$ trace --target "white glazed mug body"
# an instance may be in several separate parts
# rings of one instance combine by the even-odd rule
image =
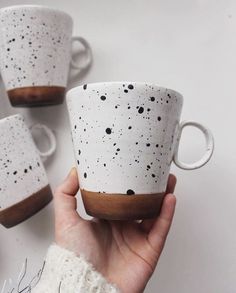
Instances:
[[[27,5],[7,7],[0,10],[1,57],[1,72],[4,82],[7,91],[16,88],[34,86],[54,86],[65,87],[67,83],[67,79],[71,54],[72,20],[70,16],[63,12],[42,6]]]
[[[73,22],[71,17],[65,12],[47,7],[38,5],[20,5],[7,7],[0,9],[0,45],[1,53],[0,62],[1,74],[11,102],[13,106],[25,106],[29,105],[37,106],[61,103],[63,100],[67,83],[70,64],[72,62],[73,66],[76,67],[76,62],[72,60],[72,42],[76,39],[72,35]],[[82,38],[77,37],[76,40],[84,43],[82,43],[88,53],[85,67],[89,66],[91,59],[91,50],[87,42]],[[77,64],[77,69],[82,69]]]
[[[111,83],[90,84],[73,89],[67,93],[67,100],[70,117],[73,139],[80,180],[81,188],[87,190],[99,192],[125,194],[151,194],[165,191],[171,162],[173,157],[177,135],[177,127],[179,123],[183,100],[181,95],[177,92],[150,84],[140,83],[115,82]]]

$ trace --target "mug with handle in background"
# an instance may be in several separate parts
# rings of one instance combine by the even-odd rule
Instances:
[[[48,105],[59,104],[63,102],[67,83],[69,68],[70,65],[79,71],[88,67],[92,61],[92,54],[91,49],[87,41],[81,37],[72,37],[73,20],[67,13],[54,9],[38,5],[20,5],[16,6],[11,6],[0,9],[0,64],[1,74],[12,106],[19,107],[43,106]],[[71,57],[73,41],[81,43],[85,50],[86,55],[86,59],[82,65],[77,64]]]
[[[79,177],[81,193],[85,208],[88,214],[99,218],[119,220],[152,218],[159,214],[164,196],[172,159],[178,167],[188,170],[199,168],[208,162],[212,155],[214,147],[213,137],[209,129],[198,123],[191,121],[180,122],[183,99],[182,95],[173,90],[161,87],[154,84],[134,82],[106,82],[90,84],[74,88],[67,93],[67,104],[70,118],[73,142]],[[185,126],[194,126],[202,131],[206,139],[206,151],[201,160],[192,164],[183,163],[178,158],[178,147],[182,131]]]
[[[44,152],[38,150],[33,140],[30,130],[25,123],[24,118],[18,114],[7,117],[0,120],[0,200],[0,223],[6,227],[9,228],[18,224],[33,215],[40,210],[50,202],[52,198],[52,193],[44,167],[41,158],[46,158],[50,156],[55,152],[56,146],[56,140],[54,134],[47,126],[40,124],[33,125],[31,129],[38,129],[44,131],[49,141],[50,145],[49,149]]]

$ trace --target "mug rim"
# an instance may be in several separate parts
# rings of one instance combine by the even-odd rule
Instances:
[[[11,10],[23,8],[28,8],[32,9],[37,8],[53,11],[64,15],[68,17],[69,17],[73,24],[73,19],[71,15],[64,11],[59,9],[50,7],[50,6],[35,4],[26,4],[20,5],[20,4],[18,5],[12,5],[3,7],[0,9],[0,13],[6,10]]]
[[[121,84],[121,85],[126,84],[135,84],[139,86],[151,86],[157,89],[163,90],[167,90],[174,94],[179,101],[179,102],[183,102],[183,95],[181,94],[177,91],[166,87],[160,86],[154,83],[150,82],[146,82],[130,81],[111,81],[107,82],[102,82],[88,83],[85,85],[90,86],[107,86]],[[77,86],[70,89],[66,94],[66,99],[67,101],[70,99],[77,98],[72,96],[74,94],[82,89],[83,89],[84,83],[83,85]]]
[[[17,117],[22,118],[20,119],[24,120],[24,118],[22,114],[16,113],[18,114],[14,114],[0,119],[0,124],[6,122],[8,119],[9,121],[9,117],[11,119]]]

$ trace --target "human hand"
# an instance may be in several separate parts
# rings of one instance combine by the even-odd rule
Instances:
[[[56,190],[54,195],[55,217],[55,239],[57,244],[73,252],[79,256],[81,253],[95,268],[99,272],[110,282],[116,285],[124,293],[128,292],[137,293],[143,292],[147,283],[155,269],[157,263],[165,243],[171,224],[175,209],[176,199],[173,194],[176,183],[176,179],[174,175],[169,176],[166,193],[160,215],[156,219],[143,220],[140,224],[136,221],[111,221],[98,219],[86,220],[81,217],[76,210],[77,206],[77,201],[75,197],[79,189],[79,183],[76,169],[74,167],[66,179]]]

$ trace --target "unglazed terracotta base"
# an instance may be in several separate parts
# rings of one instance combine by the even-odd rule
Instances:
[[[52,193],[51,189],[49,185],[47,185],[47,186],[43,188],[29,197],[14,205],[5,209],[2,211],[0,211],[0,223],[6,227],[6,228],[10,228],[18,224],[32,216],[48,204],[52,199]]]
[[[153,218],[159,215],[164,197],[164,193],[148,194],[130,195],[130,196],[122,194],[106,194],[88,191],[86,190],[81,190],[82,197],[86,212],[91,216],[103,219],[114,220],[137,220],[142,219]]]
[[[8,96],[12,106],[17,107],[30,107],[54,105],[63,103],[65,92],[65,87],[53,86],[33,86],[31,87],[25,87],[13,89],[8,91]]]

